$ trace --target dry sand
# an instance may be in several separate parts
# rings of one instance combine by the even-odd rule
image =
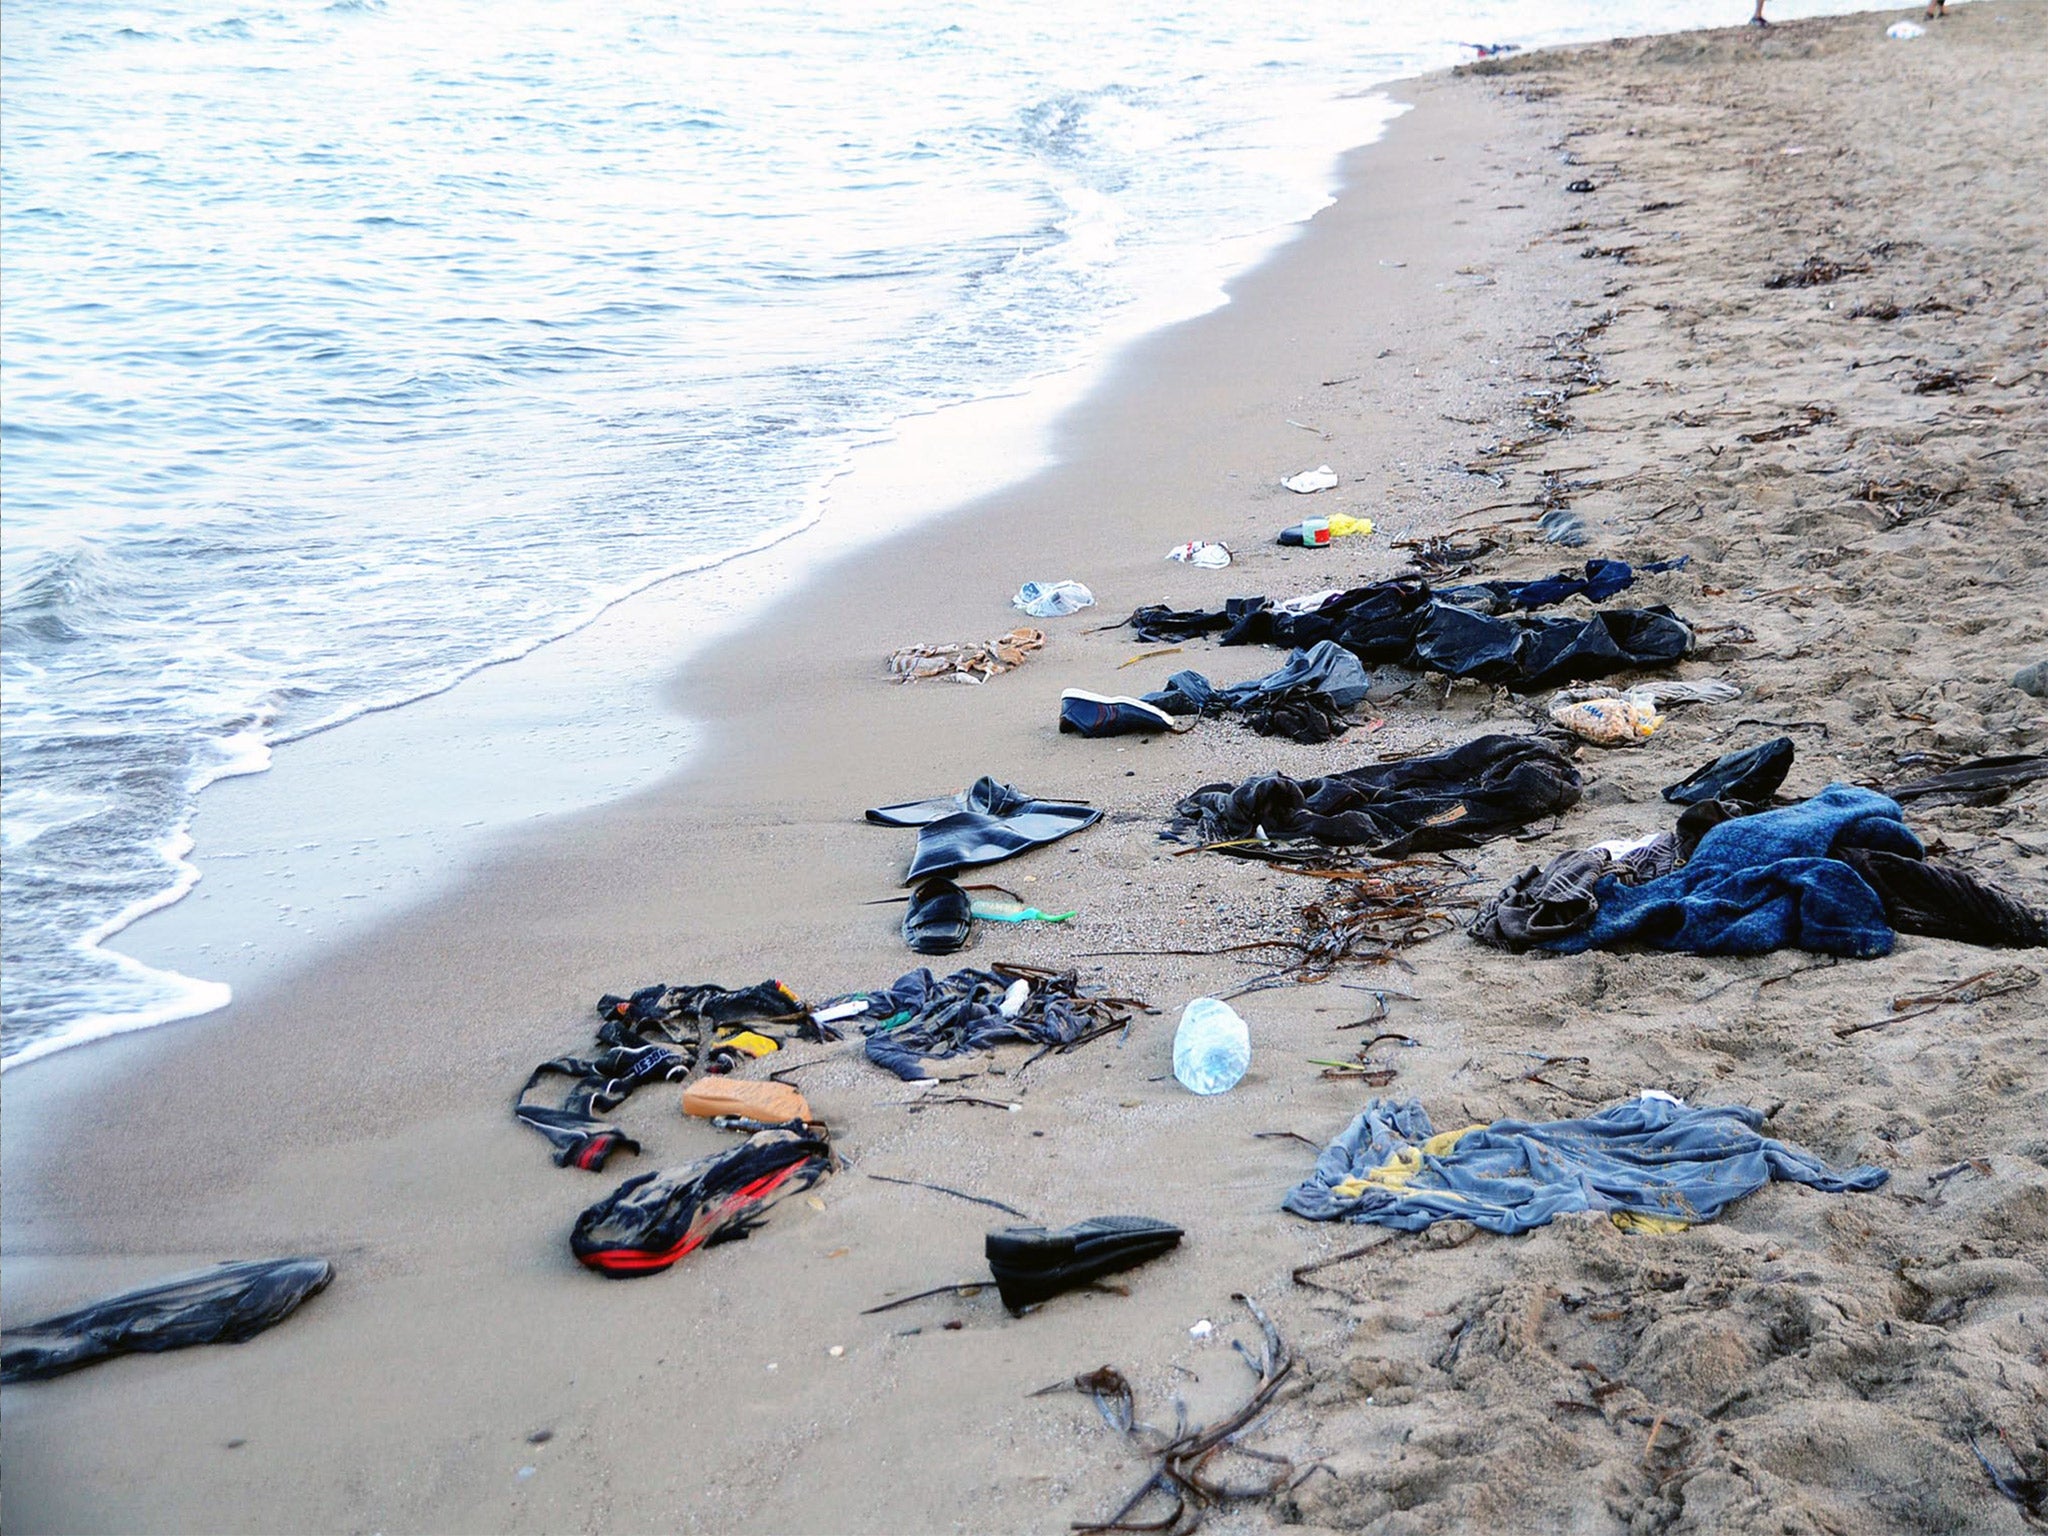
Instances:
[[[1499,523],[1485,576],[1539,574],[1561,562],[1518,523],[1541,497],[1570,500],[1596,532],[1590,553],[1694,560],[1640,586],[1720,637],[1680,674],[1740,682],[1742,701],[1683,712],[1641,748],[1588,755],[1586,801],[1550,835],[1473,855],[1483,890],[1560,849],[1669,823],[1657,790],[1712,754],[1788,728],[1802,749],[1788,791],[1909,777],[1920,757],[2037,749],[2044,707],[2006,681],[2048,651],[2044,598],[2043,183],[2048,7],[1984,3],[1902,45],[1873,16],[1597,47],[1419,83],[1386,140],[1352,158],[1345,195],[1216,313],[1148,340],[1062,428],[1058,467],[940,524],[837,565],[675,684],[713,743],[672,785],[530,837],[444,902],[211,1019],[63,1053],[5,1078],[5,1319],[11,1323],[201,1259],[324,1252],[340,1276],[302,1315],[246,1346],[119,1361],[4,1397],[6,1518],[11,1529],[1038,1531],[1109,1513],[1147,1465],[1079,1396],[1026,1394],[1107,1361],[1125,1370],[1154,1421],[1234,1409],[1252,1378],[1227,1341],[1256,1337],[1232,1292],[1259,1299],[1300,1357],[1299,1383],[1250,1440],[1308,1473],[1290,1493],[1216,1516],[1211,1530],[2022,1531],[1969,1442],[2007,1473],[2048,1456],[2048,1067],[2036,991],[1839,1036],[1906,994],[2019,957],[1908,937],[1884,961],[1502,956],[1455,934],[1413,951],[1388,1023],[1421,1043],[1388,1059],[1439,1122],[1571,1115],[1647,1088],[1769,1109],[1773,1134],[1894,1175],[1867,1197],[1773,1186],[1709,1226],[1659,1239],[1572,1219],[1513,1240],[1444,1227],[1290,1282],[1291,1269],[1377,1238],[1279,1213],[1311,1150],[1346,1123],[1368,1090],[1321,1079],[1306,1058],[1349,1052],[1367,996],[1337,983],[1249,995],[1255,1065],[1229,1096],[1197,1101],[1167,1075],[1177,1007],[1255,972],[1242,958],[1086,957],[1287,935],[1310,882],[1157,841],[1185,789],[1272,766],[1305,773],[1533,724],[1521,700],[1433,682],[1373,711],[1385,724],[1323,748],[1267,741],[1220,722],[1175,739],[1079,742],[1052,729],[1061,687],[1140,691],[1185,664],[1234,681],[1278,657],[1201,648],[1121,667],[1143,647],[1091,627],[1142,602],[1304,591],[1400,570],[1389,536]],[[1067,962],[1163,1008],[1129,1034],[1019,1071],[1022,1051],[962,1064],[973,1092],[1022,1106],[933,1105],[842,1049],[793,1052],[852,1166],[754,1235],[638,1283],[603,1283],[571,1262],[568,1223],[614,1179],[555,1169],[507,1105],[531,1063],[585,1043],[594,998],[654,981],[783,979],[813,997],[883,982],[907,966],[888,906],[911,836],[860,824],[864,806],[961,788],[979,773],[1105,806],[1106,824],[995,873],[1042,905],[1083,909],[1071,931],[984,932],[962,961]],[[978,1274],[987,1210],[866,1173],[942,1181],[1059,1221],[1129,1209],[1186,1225],[1184,1248],[1127,1280],[1012,1320],[988,1293],[861,1317],[879,1299]],[[1020,670],[978,688],[884,682],[891,647],[999,633],[1020,578],[1083,578],[1102,600]],[[2040,785],[1994,807],[1914,810],[1912,822],[1982,874],[2042,898]],[[657,1168],[719,1144],[661,1089],[622,1112]],[[1325,552],[1281,552],[1270,534],[1311,509],[1371,514],[1381,534]],[[1189,536],[1231,541],[1237,566],[1197,572],[1158,557]],[[1344,484],[1309,503],[1274,481],[1325,461]],[[1817,255],[1846,269],[1820,286],[1766,286]]]

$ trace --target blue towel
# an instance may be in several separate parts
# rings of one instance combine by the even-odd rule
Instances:
[[[1835,854],[1853,847],[1923,858],[1922,844],[1905,825],[1897,802],[1869,790],[1836,783],[1800,804],[1724,822],[1706,833],[1688,863],[1670,874],[1634,887],[1608,877],[1593,887],[1600,908],[1590,929],[1547,943],[1544,948],[1570,953],[1634,942],[1660,949],[1711,955],[1759,954],[1786,947],[1862,959],[1889,954],[1895,938],[1877,892]]]
[[[1648,1094],[1582,1119],[1537,1123],[1507,1119],[1468,1131],[1438,1156],[1420,1149],[1435,1132],[1419,1101],[1374,1100],[1319,1157],[1314,1174],[1288,1194],[1283,1208],[1313,1220],[1342,1219],[1416,1232],[1440,1220],[1461,1219],[1510,1236],[1546,1224],[1561,1214],[1591,1210],[1691,1224],[1711,1220],[1729,1205],[1777,1179],[1798,1182],[1828,1193],[1874,1190],[1888,1179],[1887,1170],[1865,1165],[1836,1174],[1807,1151],[1758,1134],[1764,1115],[1746,1107],[1693,1108],[1662,1094]]]

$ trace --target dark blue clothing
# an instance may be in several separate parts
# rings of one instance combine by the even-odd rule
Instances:
[[[1863,959],[1890,953],[1895,937],[1877,892],[1838,855],[1853,848],[1921,858],[1925,852],[1892,799],[1855,786],[1835,784],[1800,804],[1724,822],[1707,832],[1687,863],[1669,875],[1633,887],[1608,877],[1593,887],[1600,908],[1590,928],[1542,946],[1566,954],[1636,942],[1657,949],[1712,955],[1760,954],[1787,947]]]

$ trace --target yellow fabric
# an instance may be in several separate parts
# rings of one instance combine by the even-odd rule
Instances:
[[[1669,1235],[1688,1230],[1692,1223],[1679,1219],[1626,1211],[1615,1211],[1610,1214],[1611,1222],[1621,1231],[1659,1235]]]
[[[1424,1156],[1445,1157],[1464,1136],[1486,1128],[1483,1124],[1473,1124],[1456,1130],[1439,1133],[1427,1139],[1420,1147],[1410,1146],[1401,1148],[1384,1162],[1364,1175],[1348,1178],[1334,1187],[1332,1193],[1340,1198],[1355,1199],[1371,1187],[1396,1190],[1404,1189],[1422,1170]],[[1459,1192],[1444,1190],[1441,1194],[1456,1197]]]
[[[779,1050],[779,1042],[755,1032],[743,1030],[717,1043],[721,1046],[728,1046],[739,1050],[751,1057],[758,1058]]]
[[[1355,518],[1341,514],[1331,514],[1326,519],[1330,533],[1334,538],[1353,535],[1368,536],[1374,532],[1374,523],[1368,518]]]

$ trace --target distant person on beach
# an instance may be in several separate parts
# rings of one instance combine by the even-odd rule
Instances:
[[[1923,19],[1945,19],[1946,12],[1945,8],[1946,0],[1930,0],[1923,14]]]
[[[1765,0],[1755,0],[1754,12],[1750,20],[1749,26],[1760,28],[1768,27],[1772,24],[1764,17]]]

